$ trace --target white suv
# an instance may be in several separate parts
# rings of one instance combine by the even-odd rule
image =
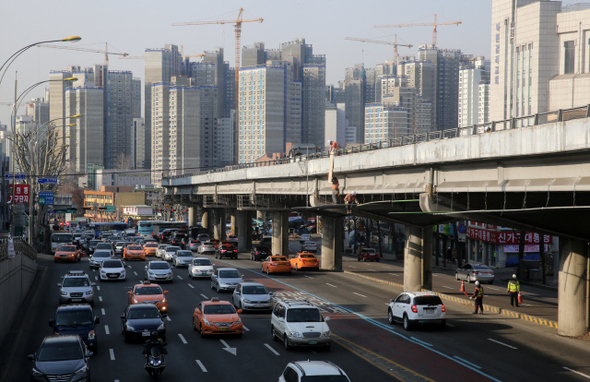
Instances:
[[[273,309],[271,319],[271,332],[274,341],[283,341],[286,351],[296,346],[324,347],[327,351],[330,349],[332,339],[330,330],[327,323],[329,317],[324,318],[319,308],[305,300],[278,300]]]
[[[340,367],[329,361],[306,360],[308,361],[298,361],[289,363],[279,378],[279,382],[298,382],[312,380],[338,382],[350,382],[350,380],[344,371]]]
[[[438,324],[441,329],[446,328],[446,309],[439,296],[430,291],[419,291],[411,292],[407,291],[402,293],[396,298],[391,300],[388,307],[388,319],[391,324],[402,321],[404,329],[409,330],[416,324]]]

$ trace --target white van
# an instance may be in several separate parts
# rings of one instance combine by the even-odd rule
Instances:
[[[51,253],[54,254],[57,248],[63,245],[69,244],[73,244],[73,234],[71,233],[59,232],[57,233],[53,233],[51,239]]]

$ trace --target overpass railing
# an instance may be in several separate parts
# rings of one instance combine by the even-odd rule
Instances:
[[[570,120],[590,117],[590,105],[579,107],[539,113],[532,115],[512,118],[470,126],[404,136],[393,138],[375,143],[359,144],[337,150],[337,155],[345,155],[369,151],[410,145],[422,142],[432,141],[490,133],[491,132],[521,128],[557,122],[564,122]],[[248,168],[269,166],[330,157],[328,151],[305,154],[298,154],[273,160],[245,163],[227,166],[220,168],[182,174],[164,178],[165,179],[176,179],[199,175],[229,171]]]
[[[37,259],[37,251],[31,246],[23,239],[19,237],[14,237],[13,241],[16,254],[21,254],[26,257],[34,261],[38,260]],[[0,262],[9,259],[8,254],[8,239],[0,239]]]

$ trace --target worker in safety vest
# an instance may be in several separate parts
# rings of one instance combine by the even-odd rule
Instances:
[[[359,204],[358,200],[356,198],[356,191],[352,191],[352,192],[346,195],[344,199],[345,203],[347,206],[347,212],[349,215],[352,211],[352,209],[351,204],[354,203]]]
[[[520,291],[520,286],[515,273],[514,275],[513,273],[511,281],[510,279],[508,283],[507,291],[510,295],[510,302],[512,306],[514,306],[518,307],[518,295]]]
[[[332,181],[332,200],[334,204],[338,204],[338,198],[340,194],[339,189],[339,182],[337,177],[333,176]]]
[[[341,148],[339,144],[335,141],[329,140],[328,143],[330,147],[330,152],[335,152]]]
[[[470,298],[475,298],[475,310],[472,314],[476,314],[478,313],[478,309],[480,310],[480,314],[483,314],[483,302],[484,290],[479,281],[475,281],[475,290],[473,294]]]

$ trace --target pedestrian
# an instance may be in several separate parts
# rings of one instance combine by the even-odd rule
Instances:
[[[338,198],[340,194],[339,189],[339,182],[337,177],[335,176],[333,176],[332,181],[332,200],[334,204],[338,204]]]
[[[480,310],[480,314],[483,314],[483,302],[484,290],[479,281],[475,281],[475,289],[473,295],[469,297],[471,299],[475,298],[475,310],[472,314],[476,314],[478,313],[478,309]]]
[[[347,213],[350,214],[351,214],[352,210],[352,203],[356,203],[358,205],[359,203],[357,199],[356,198],[356,191],[352,191],[352,192],[346,195],[344,199],[347,209]]]
[[[510,295],[510,305],[518,307],[518,295],[520,292],[520,286],[516,274],[513,274],[511,280],[509,280],[508,284],[507,291]]]

